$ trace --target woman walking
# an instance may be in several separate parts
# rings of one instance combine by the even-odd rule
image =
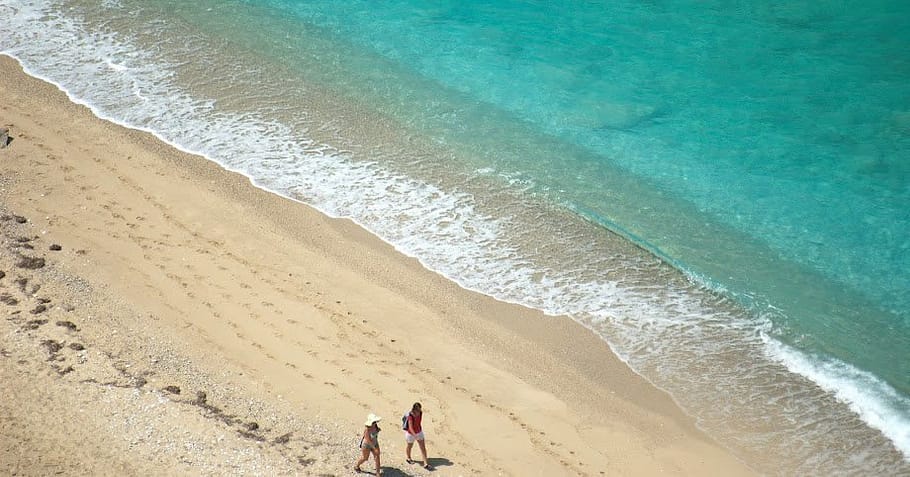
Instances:
[[[414,462],[411,457],[412,446],[415,440],[418,444],[422,455],[423,467],[429,470],[432,469],[428,462],[424,433],[422,429],[422,405],[418,402],[413,404],[412,409],[407,416],[406,421],[405,435],[406,443],[406,457],[409,464]]]
[[[362,455],[360,459],[355,465],[354,470],[358,472],[363,472],[360,465],[367,461],[371,453],[374,457],[376,470],[375,475],[381,475],[380,452],[380,448],[378,440],[378,435],[381,430],[377,424],[382,418],[370,412],[365,422],[363,434],[360,445]]]

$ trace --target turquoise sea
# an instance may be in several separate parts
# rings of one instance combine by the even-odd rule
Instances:
[[[352,218],[403,252],[467,288],[586,325],[643,377],[670,393],[704,430],[761,473],[792,475],[910,475],[910,2],[891,0],[740,1],[696,0],[535,1],[315,0],[0,0],[0,51],[20,59],[27,72],[55,83],[100,116],[148,132],[248,176],[255,184],[333,215]]]

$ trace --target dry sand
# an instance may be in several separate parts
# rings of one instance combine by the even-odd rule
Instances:
[[[381,435],[384,475],[428,475],[423,469],[406,463],[399,419],[415,400],[423,403],[433,475],[748,475],[751,471],[697,429],[668,396],[632,373],[598,338],[569,319],[551,317],[467,291],[429,271],[347,220],[330,219],[310,208],[252,187],[246,178],[168,146],[152,136],[102,121],[49,84],[24,75],[15,60],[0,56],[0,126],[9,127],[13,141],[0,152],[0,462],[0,474],[25,475],[238,475],[351,475],[363,419],[369,411],[386,417]]]

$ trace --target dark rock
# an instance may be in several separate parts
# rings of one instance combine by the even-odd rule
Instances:
[[[47,323],[48,321],[49,320],[42,319],[39,319],[35,320],[31,320],[26,323],[26,328],[34,330]]]
[[[134,387],[139,388],[143,387],[148,382],[144,377],[138,376],[140,377],[135,377],[133,383]]]
[[[259,426],[257,422],[249,422],[244,425],[245,428],[249,431],[255,431],[259,429]]]
[[[52,244],[49,246],[49,250],[54,251],[58,251],[62,250],[62,247],[58,244]]]
[[[17,223],[22,224],[26,223],[27,221],[27,219],[25,217],[16,215],[13,215],[13,218]]]
[[[57,321],[56,324],[58,326],[64,327],[72,331],[78,331],[77,326],[73,323],[67,320],[63,321]]]
[[[14,306],[18,304],[18,300],[12,297],[11,295],[7,294],[0,294],[0,302],[4,303],[11,306]]]
[[[180,387],[174,385],[170,385],[163,388],[163,390],[173,394],[178,395],[182,392],[181,391]]]
[[[9,133],[9,129],[4,127],[5,128],[0,128],[0,149],[7,147],[11,140]]]
[[[286,444],[290,441],[291,433],[286,433],[274,439],[273,443],[278,444]]]
[[[41,268],[45,266],[45,259],[40,257],[34,257],[22,256],[17,264],[17,267],[27,269],[33,270]]]
[[[26,243],[31,241],[32,239],[28,237],[18,237],[14,240],[19,243]]]
[[[19,277],[21,278],[17,278],[14,282],[18,285],[21,292],[25,293],[27,284],[28,284],[28,279],[23,277]]]
[[[38,304],[34,309],[29,312],[32,314],[39,314],[45,312],[47,309],[46,305],[42,304]]]
[[[199,404],[205,404],[207,401],[207,396],[205,392],[203,391],[197,391],[196,396],[196,403]]]
[[[60,369],[57,370],[58,374],[62,375],[61,376],[69,373],[74,371],[74,368],[71,366],[67,366],[66,368]]]
[[[265,438],[255,433],[243,430],[239,430],[237,433],[243,437],[259,442],[264,442]]]
[[[39,304],[46,304],[51,302],[51,300],[47,298],[41,297],[37,299],[37,300]]]
[[[46,347],[49,353],[54,354],[58,352],[63,348],[62,344],[54,340],[44,340],[41,344]]]
[[[85,348],[82,344],[75,342],[68,344],[69,348],[76,351],[81,351],[85,349]]]
[[[7,274],[3,271],[0,271],[0,279],[4,278],[6,275]]]

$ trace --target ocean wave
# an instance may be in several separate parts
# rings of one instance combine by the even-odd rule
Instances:
[[[808,355],[775,340],[767,339],[766,346],[769,357],[782,363],[792,372],[806,377],[847,405],[868,424],[882,432],[906,457],[910,455],[910,399],[902,395],[889,385],[870,373],[858,369],[844,362],[828,357]]]

